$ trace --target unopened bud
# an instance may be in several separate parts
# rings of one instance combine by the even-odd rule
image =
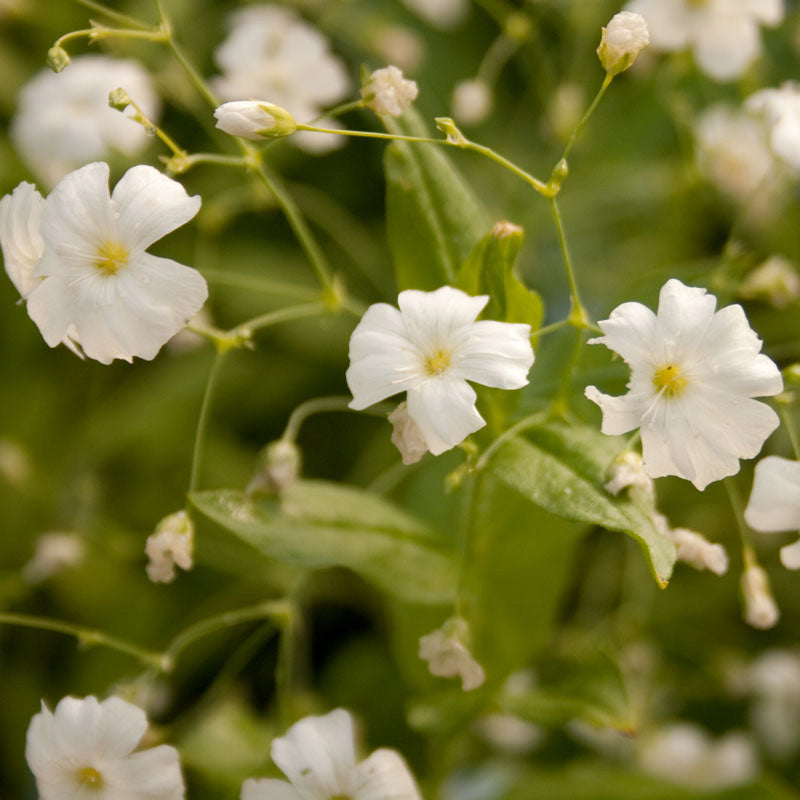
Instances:
[[[170,583],[176,578],[175,566],[188,571],[193,565],[194,525],[185,510],[167,516],[159,522],[154,533],[148,537],[145,547],[145,552],[149,560],[146,569],[149,579],[154,582]]]
[[[615,15],[602,31],[601,41],[597,51],[601,64],[609,75],[614,76],[626,70],[633,64],[641,50],[648,45],[650,40],[648,27],[643,17],[635,13],[623,11]]]
[[[247,493],[253,493],[260,492],[272,494],[283,492],[292,486],[298,479],[302,463],[302,455],[300,449],[291,441],[280,439],[269,444],[260,452],[256,472],[247,487]]]
[[[121,88],[117,88],[109,93],[108,102],[110,107],[122,112],[130,105],[131,101],[126,91]]]
[[[468,141],[455,124],[454,119],[443,117],[436,117],[434,121],[438,129],[445,134],[447,143],[458,145],[462,147],[467,146]]]
[[[216,127],[231,135],[251,140],[272,139],[288,136],[295,132],[297,126],[293,117],[286,109],[268,102],[250,100],[246,101],[235,101],[224,103],[215,110],[214,115],[217,120]]]
[[[70,57],[66,50],[65,50],[59,46],[53,46],[48,51],[46,61],[47,65],[53,72],[58,73],[62,71],[70,62]]]
[[[741,588],[744,600],[745,610],[744,620],[751,626],[758,629],[768,629],[774,627],[778,621],[780,613],[771,591],[767,574],[759,565],[753,563],[746,567],[741,578]]]
[[[373,71],[361,90],[361,96],[366,106],[377,114],[394,117],[399,117],[416,98],[418,94],[418,88],[416,82],[404,78],[402,71],[395,66],[391,66]]]

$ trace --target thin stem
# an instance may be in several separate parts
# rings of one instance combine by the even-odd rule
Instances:
[[[308,289],[286,282],[253,276],[232,273],[222,270],[211,270],[202,270],[203,275],[209,282],[248,290],[262,292],[286,298],[302,300],[312,300],[318,297],[318,291],[314,289]]]
[[[564,231],[562,219],[556,197],[550,197],[549,200],[564,265],[566,270],[571,296],[571,308],[568,320],[574,326],[580,328],[596,327],[589,322],[588,316],[581,302],[576,278],[572,264]]]
[[[486,51],[477,71],[477,76],[490,85],[494,84],[503,68],[519,48],[521,42],[503,31],[496,38]]]
[[[188,153],[182,151],[174,151],[174,156],[165,161],[167,171],[172,175],[182,174],[199,164],[212,164],[220,166],[228,166],[238,168],[249,167],[249,160],[244,156],[238,156],[225,154],[203,153]]]
[[[549,413],[545,411],[539,411],[524,418],[510,427],[496,438],[484,451],[475,463],[474,471],[478,472],[485,468],[487,463],[497,450],[501,448],[507,441],[515,436],[520,432],[534,426],[547,419]]]
[[[593,113],[613,80],[613,75],[607,73],[599,90],[594,99],[585,113],[572,132],[568,141],[562,154],[562,159],[566,160],[584,127]]]
[[[163,655],[155,652],[146,650],[126,641],[97,630],[87,628],[67,622],[31,615],[4,612],[0,612],[0,624],[6,624],[45,630],[72,636],[78,639],[80,644],[86,646],[100,645],[134,657],[144,664],[160,671],[164,669],[166,663]]]
[[[78,4],[102,14],[111,19],[128,26],[135,28],[146,29],[150,27],[148,24],[110,8],[94,0],[75,0]]]
[[[348,405],[352,398],[348,396],[325,396],[306,401],[293,410],[289,418],[281,439],[292,443],[296,440],[302,425],[309,417],[315,414],[328,411],[347,411],[351,410]]]
[[[326,304],[321,302],[314,302],[281,309],[261,315],[245,322],[232,329],[231,333],[241,338],[248,339],[257,331],[285,321],[323,314],[329,310]]]
[[[785,427],[796,459],[800,460],[800,438],[793,418],[789,406],[783,403],[777,402],[778,410]]]
[[[133,118],[137,122],[143,125],[147,130],[155,132],[158,138],[172,151],[174,156],[181,157],[186,157],[186,152],[164,131],[158,126],[150,120],[138,104],[126,93],[126,98],[129,104],[135,109],[136,113]]]
[[[310,124],[296,123],[297,130],[363,138],[404,141],[409,142],[433,144],[452,144],[443,139],[403,135],[370,131],[360,131],[345,129],[324,128]]]
[[[155,42],[163,42],[168,41],[166,32],[161,28],[144,30],[138,29],[111,28],[99,25],[88,29],[84,29],[70,32],[58,38],[54,43],[54,47],[60,47],[65,43],[74,39],[83,38],[88,38],[91,42],[109,38],[142,39]]]
[[[218,347],[211,367],[203,398],[195,436],[188,493],[196,491],[198,487],[202,462],[202,452],[206,437],[211,405],[214,391],[227,350]]]
[[[726,477],[723,482],[730,501],[731,507],[736,520],[742,546],[745,565],[748,566],[748,558],[754,556],[750,541],[749,528],[744,517],[742,501],[739,493],[738,488],[732,478]]]
[[[552,413],[565,419],[569,417],[569,411],[568,398],[572,382],[572,377],[578,363],[584,340],[584,334],[583,329],[579,328],[576,332],[576,338],[571,355],[566,368],[563,374],[558,392],[552,402],[551,407]]]
[[[570,324],[570,320],[568,318],[549,324],[538,329],[530,334],[530,338],[536,338],[550,333],[560,329]]]
[[[356,100],[343,103],[333,108],[323,112],[313,119],[312,123],[324,117],[337,117],[348,112],[360,109],[365,107],[365,101],[361,99]]]

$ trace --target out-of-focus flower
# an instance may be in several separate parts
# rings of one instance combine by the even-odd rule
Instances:
[[[715,741],[700,727],[689,723],[674,723],[645,738],[640,750],[639,761],[641,768],[648,773],[695,790],[714,791],[747,783],[757,776],[759,769],[758,759],[754,744],[748,736],[742,733],[729,733]]]
[[[580,120],[586,107],[586,99],[584,87],[579,82],[567,81],[558,85],[550,98],[547,109],[547,120],[551,129],[557,138],[563,141],[567,140]]]
[[[769,752],[774,758],[787,759],[796,753],[800,744],[800,654],[787,650],[769,650],[760,655],[750,666],[747,672],[748,685],[755,698],[751,711],[753,726]]]
[[[626,8],[643,16],[649,27],[653,48],[664,51],[675,51],[691,48],[697,63],[703,72],[717,81],[730,81],[740,76],[761,52],[759,25],[777,25],[784,18],[783,0],[682,0],[633,0]]]
[[[273,740],[271,746],[272,760],[290,780],[264,779],[247,779],[242,786],[241,800],[332,800],[336,798],[361,800],[421,800],[421,795],[405,762],[396,751],[388,749],[375,750],[365,761],[356,762],[353,721],[351,715],[343,709],[337,709],[323,716],[308,716],[291,726],[285,735]]]
[[[422,19],[435,27],[447,30],[455,28],[465,19],[469,7],[468,0],[401,0],[405,5]]]
[[[141,709],[117,697],[112,697],[100,702],[92,696],[83,699],[66,697],[61,700],[52,714],[43,703],[41,712],[33,717],[27,732],[26,758],[34,775],[41,800],[62,800],[66,798],[108,800],[178,800],[184,797],[184,788],[177,751],[171,746],[163,745],[147,750],[135,750],[147,729],[146,715]]]
[[[255,4],[234,12],[230,18],[230,33],[215,52],[215,58],[223,74],[212,81],[213,89],[225,100],[240,101],[246,98],[260,98],[287,110],[297,122],[310,123],[324,108],[334,105],[346,96],[351,84],[346,68],[342,61],[330,52],[328,42],[319,31],[305,22],[292,9],[270,4]],[[289,140],[311,152],[323,152],[342,145],[344,137],[301,132]],[[318,124],[322,127],[336,127],[335,121],[322,119]]]
[[[800,275],[792,262],[780,255],[773,255],[746,275],[739,287],[738,294],[745,299],[754,299],[766,301],[777,308],[785,308],[800,297]]]
[[[769,629],[776,625],[780,616],[780,612],[771,590],[767,574],[763,568],[756,564],[748,564],[742,574],[740,583],[744,602],[744,620],[751,626],[758,629]]]
[[[51,348],[66,338],[79,342],[85,355],[107,364],[118,357],[132,362],[133,356],[149,360],[199,310],[208,295],[205,280],[193,269],[146,252],[147,247],[194,216],[200,208],[200,197],[189,197],[182,186],[149,166],[137,166],[127,171],[110,196],[108,186],[109,166],[97,161],[71,173],[60,182],[41,207],[41,256],[28,276],[31,285],[38,281],[27,296],[27,310]],[[15,229],[16,242],[23,236],[18,225]]]
[[[383,25],[374,32],[371,41],[375,50],[381,57],[384,62],[398,65],[403,70],[412,72],[420,66],[425,56],[425,44],[420,35],[410,28],[399,25]]]
[[[256,492],[277,493],[283,492],[292,487],[297,481],[300,474],[302,463],[302,453],[298,446],[292,441],[280,439],[267,445],[259,455],[257,466],[253,477],[246,488],[248,493]]]
[[[31,459],[27,451],[18,443],[10,439],[0,437],[0,474],[11,486],[22,487],[30,480],[33,470]]]
[[[154,582],[170,583],[176,578],[175,565],[184,570],[190,570],[193,566],[194,525],[186,512],[182,510],[167,516],[159,522],[154,533],[148,537],[145,547],[145,553],[150,561],[145,568],[149,579]]]
[[[657,530],[676,545],[676,555],[678,560],[688,564],[698,570],[707,570],[719,575],[726,574],[728,567],[728,556],[722,545],[710,542],[702,535],[692,530],[684,528],[671,528],[666,517],[658,512],[652,512],[651,518]]]
[[[465,620],[456,617],[449,620],[441,627],[420,638],[419,643],[419,657],[428,662],[428,668],[433,675],[450,678],[458,676],[461,678],[463,691],[471,691],[481,686],[485,680],[485,673],[482,667],[474,658],[467,645],[469,631]]]
[[[615,436],[640,427],[645,469],[652,478],[673,474],[691,481],[700,491],[710,483],[739,471],[739,459],[756,457],[767,437],[780,423],[773,409],[751,398],[778,394],[784,385],[778,368],[766,355],[760,354],[761,341],[749,326],[741,305],[731,305],[715,312],[716,301],[705,289],[687,286],[672,278],[661,289],[657,315],[639,302],[627,302],[616,308],[608,319],[598,323],[605,335],[589,342],[604,344],[620,355],[632,369],[627,394],[616,398],[600,393],[595,386],[586,387],[586,396],[601,407],[603,413],[602,432]]]
[[[478,734],[494,748],[515,755],[525,755],[536,749],[544,737],[544,732],[542,728],[519,717],[511,714],[493,713],[478,718],[475,722],[474,727]]]
[[[416,82],[404,78],[402,71],[396,67],[390,66],[376,70],[371,74],[369,80],[361,89],[361,95],[367,107],[379,115],[385,115],[398,118],[416,98],[418,94],[418,88]]]
[[[530,342],[530,325],[474,320],[489,300],[488,296],[471,297],[459,290],[446,286],[431,292],[408,290],[400,293],[398,300],[400,310],[382,302],[369,307],[351,336],[349,349],[350,363],[346,378],[353,397],[349,407],[359,410],[400,392],[407,392],[407,413],[419,430],[430,453],[438,455],[460,443],[464,438],[486,424],[475,407],[476,395],[467,380],[502,389],[517,389],[527,384],[527,375],[534,358]]]
[[[615,15],[602,30],[601,42],[597,49],[598,56],[603,67],[609,75],[617,75],[632,66],[640,52],[649,44],[650,38],[647,24],[644,18],[638,14],[626,10]]]
[[[800,171],[800,87],[790,80],[777,89],[763,89],[750,96],[745,103],[746,108],[751,112],[765,117],[771,129],[769,138],[772,151],[795,170]]]
[[[11,123],[12,141],[33,173],[50,188],[70,171],[88,162],[107,157],[115,150],[130,158],[142,151],[148,140],[145,128],[122,113],[109,107],[108,98],[111,91],[122,87],[152,121],[157,121],[160,103],[149,75],[138,62],[99,55],[86,55],[73,58],[68,67],[57,74],[48,69],[42,70],[22,88],[18,102],[18,110]]]
[[[70,533],[50,532],[42,535],[37,539],[36,546],[33,556],[22,568],[22,579],[28,584],[38,584],[58,573],[81,562],[85,554],[85,545],[82,539],[78,535]]]
[[[295,121],[289,112],[279,106],[263,101],[248,100],[246,101],[233,101],[222,104],[214,111],[214,116],[217,120],[216,127],[231,135],[251,140],[258,140],[279,138],[291,135],[296,129]]]
[[[464,124],[478,124],[487,118],[491,111],[493,102],[491,88],[487,82],[479,78],[460,81],[453,90],[452,104],[452,112],[454,117]]]
[[[41,224],[44,200],[32,184],[25,182],[18,185],[10,195],[5,195],[0,202],[0,246],[3,252],[5,270],[22,298],[26,298],[42,279],[33,276],[34,270],[44,250],[44,243],[41,233]]]
[[[755,530],[762,532],[800,531],[800,462],[776,456],[770,456],[763,459],[756,465],[753,485],[749,501],[744,513],[747,523]],[[790,545],[784,546],[780,553],[781,561],[787,569],[800,569],[800,539]]]
[[[637,452],[630,450],[626,450],[615,458],[612,464],[610,480],[605,484],[606,491],[615,496],[625,489],[632,488],[641,490],[650,495],[654,493],[654,485],[652,479],[645,471],[642,456]]]

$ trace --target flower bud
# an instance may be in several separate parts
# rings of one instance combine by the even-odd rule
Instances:
[[[227,102],[218,107],[214,113],[217,122],[216,127],[231,135],[251,140],[279,138],[290,135],[296,131],[296,121],[286,109],[268,102],[249,100]]]
[[[389,66],[374,71],[361,89],[361,96],[367,107],[377,114],[399,118],[418,95],[418,88],[416,82],[404,78],[402,71],[395,66]]]
[[[458,617],[452,617],[443,626],[420,638],[419,643],[419,657],[427,661],[431,673],[440,677],[461,677],[463,691],[471,691],[482,685],[485,680],[484,670],[474,658],[465,643],[469,635],[469,629],[466,621]]]
[[[121,88],[117,88],[109,93],[108,100],[109,106],[123,113],[130,103],[131,103],[130,98],[125,90]]]
[[[768,629],[774,627],[778,621],[780,613],[771,591],[767,574],[759,565],[753,563],[746,567],[741,577],[741,586],[745,607],[745,621],[751,626],[758,629]]]
[[[247,487],[247,493],[262,492],[272,494],[283,492],[292,486],[297,480],[299,476],[302,462],[302,454],[298,447],[293,442],[281,439],[273,442],[266,446],[260,453],[256,472]]]
[[[406,400],[402,402],[386,417],[393,427],[391,441],[399,451],[404,465],[409,465],[420,461],[427,451],[427,445],[421,431],[408,413]]]
[[[616,497],[623,489],[632,488],[639,489],[652,497],[654,490],[653,481],[644,469],[642,456],[637,452],[630,450],[626,450],[615,458],[610,471],[610,479],[605,485],[605,490]]]
[[[145,547],[145,552],[149,560],[146,569],[149,579],[154,582],[170,583],[176,578],[175,565],[187,571],[193,567],[194,525],[185,510],[167,516],[159,522],[154,533],[148,537]]]
[[[446,141],[451,144],[457,145],[462,147],[467,145],[468,141],[461,131],[457,128],[453,119],[445,117],[438,117],[434,119],[437,129],[444,133],[446,137]]]
[[[615,15],[602,31],[601,43],[597,49],[598,56],[603,67],[609,75],[614,76],[626,70],[633,64],[641,50],[649,44],[649,30],[644,18],[635,13],[623,11]]]
[[[59,46],[53,46],[48,51],[46,61],[47,65],[53,72],[58,73],[62,71],[70,62],[70,58],[67,52]]]

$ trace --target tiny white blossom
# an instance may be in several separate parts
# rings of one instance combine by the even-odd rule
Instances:
[[[108,186],[109,166],[97,161],[71,173],[62,180],[43,203],[40,232],[44,247],[32,273],[32,280],[40,282],[27,294],[27,310],[51,348],[66,338],[77,341],[87,356],[107,364],[118,357],[129,361],[136,357],[148,360],[199,310],[208,295],[205,281],[197,271],[173,261],[148,254],[146,248],[193,217],[200,207],[200,197],[189,197],[182,186],[149,166],[136,166],[127,171],[110,196]]]
[[[466,622],[459,618],[451,618],[443,626],[420,638],[418,656],[428,662],[428,668],[433,675],[449,678],[460,676],[463,691],[471,691],[481,686],[485,681],[485,673],[482,667],[475,659],[467,646],[468,630]]]
[[[145,547],[145,553],[150,561],[145,568],[149,579],[154,582],[170,583],[176,578],[175,565],[186,571],[193,567],[194,526],[186,511],[180,511],[167,516],[159,522],[154,533],[148,537]]]
[[[147,750],[136,750],[147,729],[146,715],[141,709],[117,697],[112,697],[100,702],[91,696],[84,699],[69,697],[62,698],[52,714],[42,702],[42,711],[33,717],[27,732],[26,758],[34,775],[41,800],[90,800],[179,800],[184,797],[184,788],[177,751],[171,746],[163,745]]]
[[[779,759],[787,759],[797,752],[800,741],[800,656],[795,652],[787,650],[768,650],[761,655],[748,667],[747,678],[755,700],[751,710],[753,726],[772,756]]]
[[[248,779],[242,784],[241,800],[333,800],[337,797],[358,800],[422,800],[414,779],[402,757],[394,750],[378,749],[362,762],[356,760],[353,719],[348,711],[337,709],[323,716],[308,716],[291,726],[284,736],[272,740],[271,755],[274,762],[288,778],[289,782],[276,779]]]
[[[691,48],[699,68],[712,78],[719,81],[730,81],[740,76],[761,52],[759,25],[775,26],[784,18],[783,0],[633,0],[626,8],[643,16],[649,27],[652,46],[661,51],[676,51]]]
[[[776,625],[781,615],[771,590],[767,574],[758,564],[748,564],[742,574],[740,582],[744,602],[745,610],[744,620],[751,626],[758,629],[769,629]]]
[[[727,553],[722,545],[710,542],[702,535],[692,530],[684,528],[671,528],[667,519],[664,515],[654,511],[650,516],[654,525],[659,532],[675,544],[677,559],[699,570],[707,570],[719,575],[726,574],[729,565]]]
[[[118,151],[130,158],[142,151],[149,141],[145,128],[125,115],[109,107],[108,98],[111,91],[123,87],[152,121],[157,121],[160,104],[150,76],[138,62],[99,55],[84,55],[72,59],[68,67],[56,74],[48,69],[42,70],[22,88],[18,101],[18,109],[11,123],[11,138],[28,166],[49,188],[70,171],[88,162],[107,157],[112,151]]]
[[[741,305],[731,305],[715,312],[716,300],[705,289],[687,286],[672,278],[661,289],[657,315],[638,302],[627,302],[616,308],[608,319],[598,323],[605,336],[588,341],[603,344],[619,354],[632,369],[627,394],[616,398],[600,393],[595,386],[586,387],[586,396],[602,408],[602,433],[618,435],[640,427],[645,469],[652,478],[673,474],[691,481],[700,491],[710,483],[739,471],[739,458],[753,458],[780,421],[772,408],[751,398],[778,394],[784,385],[778,368],[766,355],[760,354],[761,341],[749,326]]]
[[[757,299],[765,301],[777,308],[785,308],[800,297],[800,274],[792,262],[780,255],[773,255],[746,275],[739,287],[738,294],[745,299]]]
[[[466,17],[469,7],[468,0],[401,0],[407,7],[432,26],[445,30],[449,30],[459,25]]]
[[[85,546],[83,541],[78,535],[69,533],[50,532],[42,535],[37,539],[34,553],[31,559],[23,566],[21,574],[24,582],[31,584],[37,584],[70,567],[77,565],[82,561],[85,554]]]
[[[493,100],[491,88],[487,82],[479,78],[460,81],[454,88],[452,99],[452,112],[454,117],[465,124],[477,124],[486,119],[492,110]]]
[[[800,171],[800,85],[788,80],[780,88],[763,89],[750,96],[744,106],[751,112],[765,117],[770,127],[770,145],[773,152],[795,170]]]
[[[492,713],[478,718],[473,725],[476,731],[495,749],[514,755],[525,755],[536,749],[544,738],[544,730],[538,726],[512,714]]]
[[[611,476],[604,488],[611,494],[616,496],[624,489],[632,488],[640,490],[651,496],[654,491],[654,485],[652,479],[645,471],[642,456],[637,452],[630,450],[626,450],[616,457],[611,468]]]
[[[399,117],[416,98],[418,94],[418,88],[416,82],[404,78],[402,71],[395,66],[390,65],[384,68],[376,70],[371,74],[369,80],[361,89],[361,96],[368,108],[380,115]]]
[[[800,531],[800,462],[774,456],[770,456],[759,461],[756,466],[753,485],[749,501],[744,513],[747,523],[755,530],[762,532]],[[788,569],[795,570],[800,569],[800,539],[794,543],[783,547],[780,554],[783,565]]]
[[[615,15],[602,30],[601,42],[597,49],[598,56],[603,67],[609,75],[615,75],[629,68],[635,61],[640,52],[649,44],[650,38],[647,23],[641,15],[626,10]]]
[[[231,135],[255,141],[272,138],[278,138],[292,134],[297,129],[293,117],[284,109],[269,102],[250,100],[244,101],[233,101],[222,104],[214,111],[214,116],[217,120],[216,127]]]
[[[383,302],[369,307],[351,336],[349,349],[350,365],[345,377],[353,396],[350,407],[359,410],[400,392],[407,392],[407,412],[419,430],[430,453],[438,455],[460,443],[464,438],[486,424],[475,407],[476,395],[467,380],[502,389],[517,389],[527,384],[527,375],[535,357],[529,341],[530,325],[475,319],[489,300],[488,296],[471,297],[459,290],[446,286],[431,292],[409,290],[399,293],[399,310]]]

